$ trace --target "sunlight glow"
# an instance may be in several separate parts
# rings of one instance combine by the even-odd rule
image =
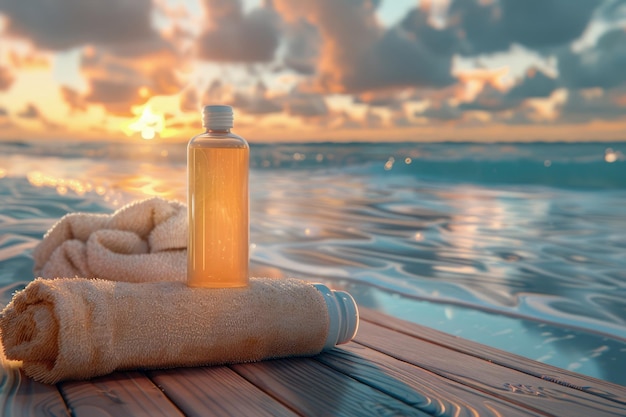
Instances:
[[[99,195],[104,195],[106,192],[106,188],[100,185],[95,185],[90,182],[76,179],[69,179],[58,177],[38,171],[27,172],[27,178],[30,184],[38,188],[43,187],[55,188],[59,195],[66,195],[70,189],[79,196],[83,196],[85,193],[94,191]]]
[[[153,112],[150,106],[146,106],[143,111],[140,117],[129,125],[128,128],[133,132],[137,132],[141,133],[141,137],[146,140],[154,139],[158,133],[162,131],[164,127],[164,116],[161,114],[157,114]]]

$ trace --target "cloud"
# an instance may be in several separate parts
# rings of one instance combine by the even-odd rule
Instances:
[[[513,100],[532,98],[546,98],[550,96],[554,90],[558,88],[558,83],[556,79],[547,75],[543,71],[533,68],[532,68],[527,71],[525,76],[520,83],[517,84],[507,92],[506,97]]]
[[[232,100],[232,95],[229,87],[228,87],[219,79],[214,79],[210,84],[204,93],[202,97],[202,103],[210,103],[208,104],[230,101]]]
[[[29,120],[35,121],[41,123],[47,129],[58,129],[62,126],[49,120],[45,117],[36,105],[32,103],[28,103],[24,109],[16,113],[17,117],[24,119]]]
[[[198,94],[195,88],[191,87],[184,90],[181,94],[179,98],[180,102],[180,109],[184,112],[200,112],[201,105],[199,99]]]
[[[497,112],[512,109],[520,104],[521,100],[511,99],[503,92],[495,88],[490,84],[486,84],[482,91],[476,97],[473,101],[460,104],[458,108],[463,111],[474,111]]]
[[[323,95],[311,93],[306,93],[294,91],[285,98],[285,111],[292,116],[299,116],[307,118],[310,117],[328,116],[329,110]]]
[[[39,109],[32,103],[28,103],[26,107],[22,110],[17,113],[17,116],[21,118],[28,119],[38,119],[41,117],[41,113]]]
[[[153,94],[165,95],[169,95],[178,93],[182,86],[181,82],[171,67],[160,66],[153,69],[148,75],[150,82],[148,83]]]
[[[399,127],[409,127],[413,125],[413,124],[409,118],[404,114],[397,112],[392,115],[391,122],[392,126]]]
[[[87,111],[87,103],[83,96],[75,90],[69,87],[65,86],[60,86],[60,92],[63,99],[69,106],[72,111]]]
[[[205,60],[221,62],[241,62],[246,63],[271,61],[279,44],[280,36],[279,25],[280,19],[272,8],[268,7],[257,8],[244,15],[241,0],[204,0],[203,5],[207,16],[206,27],[200,36],[198,42],[198,57]]]
[[[177,77],[177,66],[183,66],[185,62],[178,51],[168,42],[161,38],[155,38],[146,41],[130,42],[122,46],[91,48],[83,57],[81,65],[84,74],[88,77],[122,79],[139,87],[143,86],[149,89],[151,94],[173,94],[179,92],[183,82]]]
[[[70,0],[1,0],[0,11],[8,17],[6,30],[8,34],[28,39],[40,48],[55,50],[63,50],[86,44],[121,44],[155,36],[151,26],[152,0],[118,0],[96,1]]]
[[[287,51],[285,63],[301,73],[312,74],[315,68],[315,84],[319,91],[349,93],[412,87],[428,87],[439,88],[451,85],[455,81],[450,73],[454,54],[475,55],[509,51],[514,43],[535,50],[547,52],[571,43],[581,37],[603,0],[589,0],[573,2],[569,0],[453,0],[440,23],[434,24],[428,3],[412,9],[395,27],[383,28],[375,17],[377,2],[365,0],[305,0],[297,2],[286,0],[274,0],[274,5],[293,30],[287,34],[298,38],[291,43],[302,48]],[[555,87],[555,81],[541,75],[511,92],[511,100],[548,95]],[[319,48],[309,47],[317,38],[321,42]]]
[[[432,105],[422,112],[415,114],[415,116],[420,116],[441,121],[450,121],[459,120],[463,118],[463,112],[458,107],[452,106],[446,101],[439,105]]]
[[[14,79],[14,75],[12,71],[7,67],[3,66],[0,66],[0,91],[4,91],[8,90],[13,83]]]
[[[371,106],[386,107],[393,109],[398,109],[402,107],[403,100],[397,92],[391,91],[369,91],[360,94],[353,98],[354,103],[360,103],[367,104]]]
[[[368,127],[375,128],[381,127],[384,125],[384,121],[382,117],[371,109],[368,109],[368,110],[365,114],[363,119],[364,125]]]
[[[564,122],[575,123],[583,123],[595,120],[610,120],[626,118],[626,90],[614,91],[607,93],[600,90],[588,90],[584,91],[570,91],[566,100],[560,108],[561,115],[560,119]]]
[[[140,96],[136,86],[131,83],[122,81],[113,81],[108,79],[98,78],[90,79],[90,89],[84,100],[88,102],[102,105],[109,112],[116,115],[125,116],[132,116],[131,110],[131,106],[141,104],[146,100]]]
[[[598,11],[598,17],[607,22],[611,22],[618,21],[622,20],[626,18],[626,0],[607,0],[603,5]]]
[[[444,87],[452,84],[454,80],[450,74],[452,62],[452,56],[434,54],[422,43],[407,36],[401,31],[396,28],[385,32],[381,38],[354,63],[353,72],[344,73],[342,81],[347,91],[364,91],[381,88],[415,86]]]
[[[80,70],[86,89],[80,92],[60,85],[61,96],[73,111],[84,111],[88,104],[99,104],[112,114],[130,116],[132,105],[142,104],[149,96],[177,94],[184,84],[179,72],[189,61],[173,42],[153,29],[151,23],[153,9],[151,0],[113,0],[104,2],[73,0],[30,0],[27,5],[23,2],[14,0],[0,0],[0,12],[4,12],[8,18],[5,30],[8,34],[30,39],[39,50],[25,54],[10,53],[9,58],[16,68],[50,66],[48,61],[41,58],[52,55],[41,55],[40,49],[60,50],[81,46]],[[0,74],[0,87],[5,78]]]
[[[175,58],[179,56],[179,52],[172,42],[156,33],[154,36],[146,37],[145,38],[112,45],[103,45],[98,47],[98,50],[106,52],[107,54],[121,58],[132,59],[142,58],[142,59],[158,57],[169,59],[171,64],[171,59]]]
[[[232,102],[228,103],[245,113],[259,115],[279,112],[283,110],[282,106],[279,101],[268,96],[266,85],[260,80],[251,94],[235,93]]]
[[[0,117],[8,116],[8,112],[5,107],[0,107]]]
[[[199,111],[201,104],[221,103],[233,106],[239,111],[249,114],[258,115],[281,112],[283,109],[280,98],[270,96],[267,87],[263,81],[258,81],[251,91],[237,91],[231,83],[225,83],[219,78],[213,80],[206,89],[205,91],[201,92],[201,100],[197,100],[199,95],[195,89],[191,88],[183,95],[181,105],[188,109],[193,109],[193,111]]]
[[[451,54],[443,54],[429,49],[427,45],[400,27],[385,29],[378,23],[375,13],[376,3],[366,0],[304,0],[296,2],[285,0],[274,0],[275,7],[288,22],[297,22],[303,18],[318,30],[321,43],[317,66],[316,87],[322,91],[327,92],[356,93],[371,90],[412,86],[425,86],[442,87],[455,82],[450,74],[452,59]]]
[[[603,34],[594,46],[586,49],[579,53],[572,52],[569,48],[558,55],[558,68],[562,84],[571,89],[581,89],[597,87],[608,89],[626,84],[626,31],[622,29],[614,29]]]
[[[451,27],[435,27],[431,24],[429,11],[425,8],[414,8],[408,12],[399,24],[402,29],[421,41],[427,48],[435,53],[446,55],[451,55],[458,52],[460,39],[458,29]]]
[[[28,69],[50,69],[50,64],[49,57],[42,54],[37,51],[31,50],[22,50],[10,49],[8,52],[8,58],[13,68],[17,70]]]
[[[602,0],[495,0],[491,1],[471,0],[454,0],[449,9],[447,19],[450,29],[454,29],[459,38],[459,52],[470,55],[508,50],[512,44],[517,43],[536,50],[566,45],[580,37],[588,25],[593,15],[594,10],[602,4]]]
[[[319,45],[321,40],[317,29],[310,23],[304,19],[300,19],[294,23],[285,26],[286,50],[285,56],[283,59],[284,65],[298,73],[306,75],[313,75],[316,70],[316,61],[319,56]]]
[[[493,86],[490,82],[485,84],[479,94],[470,102],[465,102],[459,105],[458,109],[462,111],[477,111],[494,112],[496,113],[511,110],[521,106],[525,100],[530,99],[548,98],[559,86],[557,80],[547,75],[542,71],[535,68],[529,69],[521,80],[507,91],[502,90]]]
[[[426,120],[438,126],[443,122],[470,123],[559,123],[552,119],[557,114],[562,122],[620,118],[626,104],[626,31],[622,30],[626,13],[626,0],[444,0],[420,1],[394,24],[379,19],[381,0],[207,0],[201,0],[202,16],[196,16],[184,5],[158,0],[0,0],[1,35],[8,43],[0,70],[0,92],[21,89],[35,72],[48,72],[67,83],[70,72],[57,77],[80,52],[80,81],[57,87],[72,116],[91,117],[91,107],[95,105],[114,115],[135,116],[132,107],[163,96],[170,104],[178,99],[182,112],[198,112],[204,103],[229,103],[250,117],[243,118],[251,124],[270,114],[270,124],[299,122],[338,128],[423,125]],[[4,103],[18,125],[34,125],[29,119],[46,123],[39,111],[42,103],[18,101]],[[535,65],[510,86],[510,74],[520,74],[526,65]],[[49,53],[74,48],[68,55]],[[469,68],[483,64],[484,70]],[[415,114],[429,102],[431,106]]]
[[[512,109],[494,114],[492,120],[495,122],[505,123],[509,125],[516,125],[547,124],[553,122],[534,107],[526,104],[522,104],[518,107],[512,108]]]
[[[184,65],[184,60],[170,43],[163,39],[154,38],[149,40],[139,41],[121,46],[107,47],[90,47],[84,49],[81,61],[81,72],[88,86],[88,92],[82,95],[83,100],[92,104],[100,104],[109,112],[118,115],[132,115],[131,106],[142,104],[151,96],[176,94],[182,89],[184,81],[179,77],[177,65]]]
[[[332,128],[337,129],[350,129],[361,128],[362,124],[355,120],[351,115],[344,111],[341,111],[336,113],[330,114],[328,126]]]

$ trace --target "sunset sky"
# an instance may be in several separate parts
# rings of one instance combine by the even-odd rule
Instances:
[[[199,112],[203,104],[231,104],[235,109],[235,130],[252,142],[321,140],[416,141],[463,140],[481,141],[558,140],[626,140],[626,0],[220,0],[0,0],[0,140],[56,139],[185,140],[201,130]]]

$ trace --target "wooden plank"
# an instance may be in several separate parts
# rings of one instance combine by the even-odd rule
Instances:
[[[460,352],[522,372],[552,382],[592,394],[626,405],[626,388],[613,383],[534,361],[527,358],[441,332],[437,330],[405,321],[368,309],[361,308],[359,312],[362,319],[439,345]]]
[[[364,346],[353,343],[332,350],[316,357],[317,360],[420,410],[433,415],[476,416],[545,416],[545,414],[516,405],[472,388],[441,377],[409,363],[404,362]]]
[[[586,416],[626,416],[626,406],[595,395],[546,380],[512,369],[429,342],[367,321],[361,321],[356,342],[428,370],[440,376],[485,392],[495,397],[509,401],[521,407],[528,407],[551,415]]]
[[[189,417],[230,416],[254,416],[263,417],[282,416],[291,417],[297,415],[228,367],[201,367],[149,372],[150,377],[179,408]]]
[[[66,406],[60,393],[55,385],[48,385],[37,382],[25,376],[18,367],[10,365],[7,361],[2,360],[2,365],[0,379],[0,415],[5,416],[17,417],[36,416],[43,415],[53,417],[69,417],[70,413]]]
[[[232,365],[235,371],[298,413],[309,416],[379,416],[383,415],[426,416],[427,414],[358,381],[332,369],[310,358],[293,358],[242,365]]]
[[[115,416],[143,416],[150,417],[163,416],[182,417],[183,415],[177,407],[145,376],[138,372],[117,372],[107,376],[95,378],[85,381],[72,381],[59,384],[60,388],[73,417]]]
[[[139,372],[116,373],[87,381],[67,382],[53,386],[38,383],[22,375],[18,366],[4,361],[0,370],[0,415],[15,416],[29,415],[68,416],[142,416],[311,415],[456,415],[519,416],[523,415],[626,416],[626,388],[546,365],[420,326],[362,309],[362,321],[356,341],[314,358],[296,358],[222,367],[193,368],[153,371],[146,376]]]

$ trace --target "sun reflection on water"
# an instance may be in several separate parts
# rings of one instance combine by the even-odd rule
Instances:
[[[170,157],[171,152],[164,150],[153,150],[148,156],[144,151],[140,156],[144,161],[140,162],[128,158],[129,154],[112,164],[110,160],[99,161],[100,157],[67,159],[48,156],[11,156],[0,159],[0,179],[11,178],[25,178],[32,187],[53,189],[60,196],[71,196],[86,197],[90,195],[104,201],[114,207],[128,203],[136,199],[157,196],[184,201],[186,197],[184,166],[176,168],[160,162]],[[152,155],[155,161],[145,162]]]
[[[38,171],[27,172],[26,177],[30,184],[39,188],[44,187],[55,188],[59,195],[66,195],[70,190],[80,196],[92,191],[101,196],[105,195],[107,191],[106,187],[99,185],[95,185],[91,182],[72,178],[68,179],[54,176]]]

